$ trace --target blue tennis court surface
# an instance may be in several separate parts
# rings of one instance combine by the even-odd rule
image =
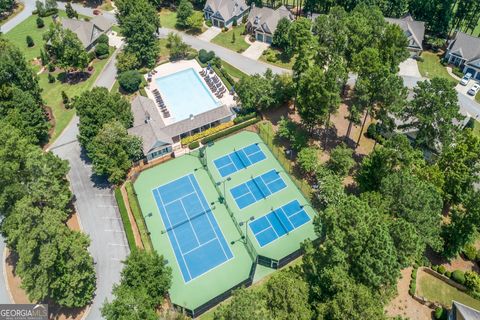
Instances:
[[[253,221],[249,225],[251,230],[260,246],[263,247],[299,227],[310,221],[310,218],[300,205],[299,201],[295,200]]]
[[[163,222],[185,282],[189,281],[207,272],[213,268],[234,257],[202,192],[194,175],[190,174],[152,190],[155,199]]]
[[[253,144],[238,150],[214,160],[214,164],[222,177],[225,177],[254,164],[263,160],[267,158],[265,155],[258,145],[259,144]]]
[[[262,199],[266,198],[270,195],[281,190],[287,186],[276,170],[272,170],[267,172],[231,189],[230,191],[238,207],[242,209]]]

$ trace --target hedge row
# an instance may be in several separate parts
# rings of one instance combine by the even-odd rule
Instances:
[[[412,271],[410,284],[409,285],[409,294],[413,297],[415,296],[416,290],[416,281],[418,268],[416,266]]]
[[[238,124],[254,118],[257,116],[255,111],[251,113],[244,115],[237,116],[234,120],[233,119],[234,124]]]
[[[120,188],[116,188],[114,194],[115,192],[115,196],[120,213],[122,221],[126,235],[127,241],[131,250],[135,249],[136,245],[134,236],[131,224],[129,219],[128,214],[122,194]]]
[[[130,207],[138,228],[143,245],[146,251],[151,251],[152,247],[151,240],[148,234],[148,230],[145,223],[139,204],[132,185],[131,181],[127,181],[125,185],[129,201]]]
[[[202,144],[206,144],[210,142],[218,139],[225,136],[249,126],[258,122],[261,119],[255,118],[251,119],[239,124],[217,133],[204,138],[201,141]]]
[[[189,149],[192,150],[198,148],[200,144],[199,141],[195,141],[191,143],[188,146]]]
[[[234,125],[233,121],[228,121],[230,122],[223,123],[215,127],[210,128],[204,131],[198,133],[191,136],[186,137],[180,140],[182,145],[186,145],[190,144],[190,143],[201,139],[207,136],[214,134],[218,132]]]

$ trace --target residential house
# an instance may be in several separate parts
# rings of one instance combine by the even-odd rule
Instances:
[[[465,33],[458,31],[455,36],[455,38],[450,41],[447,48],[447,52],[445,58],[449,63],[459,67],[464,73],[471,73],[474,79],[480,80],[480,38],[465,34]]]
[[[265,7],[257,7],[253,4],[247,19],[246,28],[247,32],[251,33],[257,41],[265,42],[271,44],[273,39],[273,36],[277,27],[278,23],[282,18],[286,18],[293,21],[294,17],[292,13],[284,6],[282,6],[275,10],[271,8]]]
[[[408,40],[408,49],[412,56],[419,56],[423,50],[422,44],[424,39],[425,31],[425,22],[421,21],[415,21],[410,14],[403,17],[398,19],[394,18],[384,18],[387,22],[398,25],[404,32]]]
[[[480,320],[480,311],[479,311],[456,301],[452,301],[452,308],[449,313],[448,320]]]
[[[234,21],[241,22],[242,18],[248,11],[249,7],[244,0],[207,0],[204,9],[204,16],[206,20],[211,20],[213,26],[220,27],[220,28],[229,27],[232,25]]]
[[[89,21],[80,20],[76,19],[64,18],[63,17],[61,21],[63,28],[68,29],[74,32],[77,36],[87,51],[91,50],[95,45],[100,35],[109,33],[113,25],[113,22],[101,16],[96,16]]]
[[[132,128],[128,129],[129,134],[141,137],[143,142],[142,146],[144,154],[148,161],[171,153],[180,148],[180,141],[183,138],[216,126],[222,123],[230,121],[235,117],[235,113],[228,107],[224,105],[196,115],[191,115],[190,118],[167,125],[163,121],[159,110],[154,101],[149,98],[141,96],[137,96],[132,100],[131,107],[134,118],[134,123]]]

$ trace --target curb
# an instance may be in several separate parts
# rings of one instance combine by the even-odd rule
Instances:
[[[9,296],[10,300],[11,303],[15,304],[15,302],[12,295],[8,281],[6,267],[7,248],[5,247],[3,252],[2,259],[3,269],[3,273],[5,284],[6,289]]]

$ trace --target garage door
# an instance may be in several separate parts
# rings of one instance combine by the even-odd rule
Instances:
[[[256,35],[256,39],[259,41],[263,41],[261,42],[265,41],[263,39],[263,34],[257,33]]]
[[[464,73],[466,74],[469,73],[473,76],[474,76],[476,72],[475,69],[471,68],[466,68]]]
[[[272,42],[272,37],[270,36],[266,36],[266,41],[264,42],[271,44]]]

